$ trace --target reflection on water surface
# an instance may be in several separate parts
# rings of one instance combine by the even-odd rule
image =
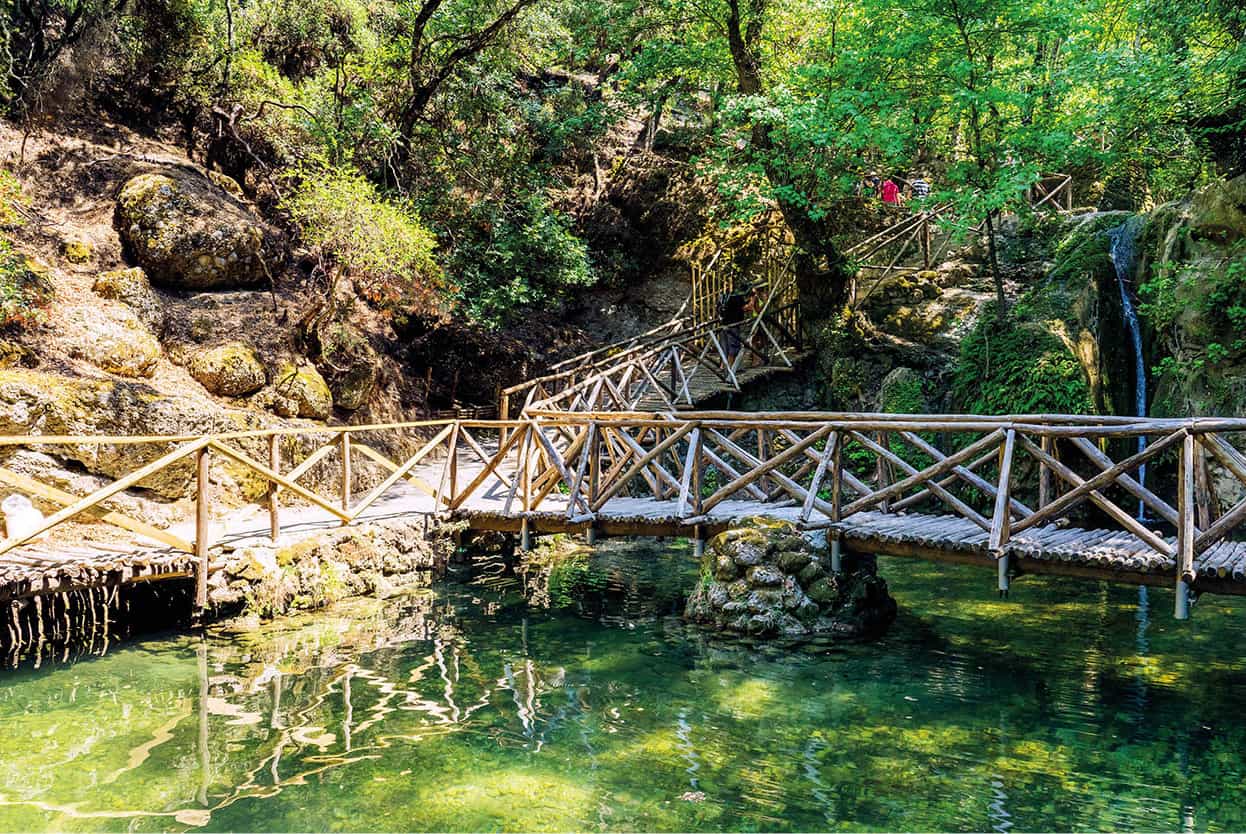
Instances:
[[[614,546],[595,561],[605,602],[585,607],[592,617],[528,608],[518,583],[491,568],[478,580],[385,602],[359,601],[247,632],[147,638],[78,664],[21,669],[0,680],[0,829],[133,830],[541,830],[890,829],[895,830],[1240,829],[1246,825],[1244,772],[1246,671],[1237,650],[1246,604],[1205,597],[1189,624],[1171,621],[1171,593],[1030,578],[1016,583],[1011,601],[997,600],[986,572],[889,559],[879,565],[901,605],[901,618],[883,642],[816,653],[766,652],[705,643],[668,616],[690,576],[690,555],[682,543],[665,549]]]

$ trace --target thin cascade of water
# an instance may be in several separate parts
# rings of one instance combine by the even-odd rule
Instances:
[[[1109,231],[1111,260],[1114,266],[1121,299],[1123,314],[1130,336],[1134,353],[1135,387],[1135,416],[1146,417],[1148,412],[1146,372],[1140,323],[1130,290],[1129,285],[1135,261],[1135,244],[1142,217],[1134,216],[1121,225]],[[1146,464],[1142,464],[1138,471],[1138,482],[1145,487],[1146,475]],[[1137,517],[1142,520],[1145,515],[1145,505],[1140,498]],[[1147,441],[1145,436],[1138,436],[1138,451],[1145,449]]]

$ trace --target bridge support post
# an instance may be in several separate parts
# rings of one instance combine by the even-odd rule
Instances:
[[[589,546],[595,546],[597,542],[597,531],[595,525],[589,524],[585,532],[586,544]]]
[[[196,558],[195,565],[195,589],[192,616],[196,624],[200,624],[207,607],[208,597],[209,551],[210,543],[210,463],[209,450],[205,446],[196,453],[196,489],[194,554]]]
[[[706,540],[703,529],[701,525],[694,525],[694,533],[693,537],[694,551],[694,556],[698,559],[702,558],[705,552]]]
[[[1006,553],[997,558],[998,580],[998,589],[1001,597],[1007,597],[1010,589],[1010,569],[1011,555]]]
[[[840,533],[834,530],[830,535],[831,570],[833,574],[838,574],[842,573],[842,547]]]
[[[520,547],[523,552],[530,552],[532,549],[532,536],[529,521],[526,517],[521,520],[520,533]]]
[[[1174,617],[1179,620],[1189,619],[1189,601],[1190,597],[1189,580],[1194,574],[1195,540],[1196,536],[1195,483],[1196,444],[1194,436],[1187,430],[1183,439],[1181,455],[1178,462],[1178,508],[1177,539],[1175,548],[1176,566]]]
[[[1176,584],[1175,593],[1174,618],[1178,620],[1185,620],[1189,619],[1190,613],[1190,591],[1188,583],[1183,579],[1179,579]]]

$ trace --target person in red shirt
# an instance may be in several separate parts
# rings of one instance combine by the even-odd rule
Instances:
[[[880,192],[882,201],[889,204],[900,206],[902,200],[899,187],[890,176],[882,183]]]

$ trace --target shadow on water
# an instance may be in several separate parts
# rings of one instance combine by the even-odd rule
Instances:
[[[1018,580],[1011,600],[998,600],[986,572],[893,559],[880,563],[903,613],[879,643],[799,653],[705,641],[669,615],[694,564],[683,542],[634,549],[611,543],[586,559],[590,596],[554,610],[540,596],[554,593],[503,564],[484,562],[435,590],[381,601],[359,600],[268,624],[137,639],[84,662],[25,667],[0,678],[0,829],[75,830],[757,830],[876,829],[909,830],[1231,829],[1246,826],[1246,721],[1239,714],[1246,678],[1235,647],[1246,607],[1234,600],[1204,600],[1190,622],[1145,618],[1134,590],[1039,578]],[[1160,590],[1147,603],[1168,611]]]

